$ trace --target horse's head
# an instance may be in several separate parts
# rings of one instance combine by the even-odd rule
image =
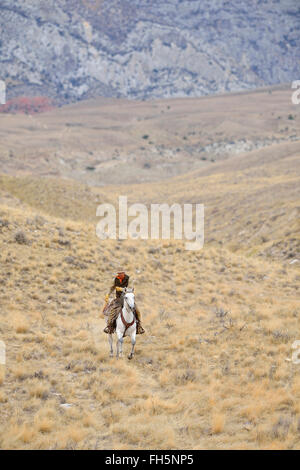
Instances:
[[[132,288],[125,288],[124,293],[124,299],[125,301],[131,309],[133,309],[135,305],[135,300],[134,289]]]

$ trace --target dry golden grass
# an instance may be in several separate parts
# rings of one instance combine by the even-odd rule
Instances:
[[[46,223],[38,228],[26,223],[35,213],[1,206],[1,217],[9,220],[9,226],[1,232],[1,336],[7,344],[7,365],[0,384],[1,419],[1,448],[272,448],[299,448],[299,367],[285,360],[291,356],[291,345],[299,333],[298,303],[290,289],[297,276],[296,266],[284,262],[234,253],[222,246],[207,246],[199,253],[185,252],[180,243],[151,242],[160,252],[153,256],[148,244],[127,240],[117,250],[118,242],[110,241],[99,243],[89,224],[73,221],[67,236],[72,246],[58,247],[52,236],[65,222],[45,215]],[[138,338],[135,361],[109,359],[107,339],[102,332],[104,322],[100,314],[104,295],[111,281],[112,274],[120,260],[129,265],[148,334]],[[31,241],[31,245],[21,245],[13,241],[15,226],[22,227]],[[73,256],[83,264],[67,264],[66,256]],[[152,262],[157,257],[162,265],[158,269]],[[134,245],[134,257],[127,250]],[[246,274],[252,273],[250,286]],[[70,408],[60,407],[65,403],[72,404]],[[125,340],[125,351],[130,347]]]
[[[291,361],[293,340],[299,339],[299,263],[289,264],[292,259],[299,258],[299,184],[295,171],[299,161],[299,143],[293,142],[279,145],[216,164],[214,172],[209,168],[155,184],[95,188],[64,180],[26,176],[0,178],[0,337],[6,344],[6,367],[0,365],[0,447],[7,449],[134,449],[138,448],[207,449],[293,449],[300,448],[300,367]],[[96,208],[99,202],[116,202],[119,193],[129,195],[129,202],[203,202],[206,208],[205,245],[200,252],[188,252],[181,241],[99,241],[95,234]],[[120,265],[125,266],[135,286],[136,298],[142,312],[147,333],[137,339],[136,356],[130,363],[126,358],[130,343],[124,340],[125,359],[109,359],[107,337],[102,331],[105,323],[101,313],[104,298],[115,271]],[[25,237],[15,237],[21,231]]]
[[[40,115],[14,115],[0,114],[0,150],[3,172],[13,175],[30,172],[38,175],[71,178],[94,185],[128,183],[148,181],[159,181],[163,178],[183,174],[196,168],[212,168],[219,159],[223,160],[227,155],[222,151],[218,154],[201,152],[201,148],[216,143],[240,142],[246,140],[253,142],[262,142],[267,141],[269,145],[281,140],[289,140],[291,136],[299,136],[299,108],[291,103],[292,89],[288,86],[278,86],[256,91],[207,97],[160,100],[145,102],[121,99],[94,99],[70,105]],[[42,199],[46,203],[47,193]],[[296,119],[289,119],[291,115]]]
[[[214,434],[218,434],[222,432],[223,432],[225,423],[225,416],[222,414],[218,413],[214,413],[212,419],[212,433]]]

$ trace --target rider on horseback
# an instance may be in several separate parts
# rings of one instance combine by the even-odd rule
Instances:
[[[123,307],[123,289],[128,287],[129,280],[129,276],[123,271],[118,271],[113,284],[105,298],[105,305],[103,313],[108,316],[107,326],[104,330],[105,333],[111,334],[114,332],[116,320],[119,314]],[[135,313],[137,324],[137,334],[143,334],[145,331],[141,324],[141,315],[139,310],[135,304]],[[116,298],[109,302],[109,297],[115,290]]]

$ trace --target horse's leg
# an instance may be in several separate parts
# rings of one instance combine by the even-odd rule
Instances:
[[[116,347],[116,356],[118,359],[119,355],[119,340],[117,336]]]
[[[136,342],[136,328],[135,330],[131,335],[131,340],[132,348],[130,354],[128,355],[128,359],[132,359],[134,356],[134,350]]]
[[[112,334],[110,334],[109,333],[108,338],[110,349],[110,357],[113,357],[113,341]]]
[[[123,331],[122,333],[119,329],[117,332],[117,352],[116,357],[122,357],[122,353],[123,339]]]
[[[119,350],[119,357],[121,357],[122,359],[123,355],[123,350],[122,352],[123,344],[123,334],[119,340],[120,349]]]

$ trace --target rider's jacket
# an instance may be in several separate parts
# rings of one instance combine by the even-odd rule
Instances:
[[[116,293],[116,296],[117,298],[121,296],[122,292],[117,290],[116,287],[119,287],[123,288],[128,287],[129,279],[129,277],[125,272],[123,276],[116,276],[114,280],[114,283],[110,290],[110,295],[115,289]]]

